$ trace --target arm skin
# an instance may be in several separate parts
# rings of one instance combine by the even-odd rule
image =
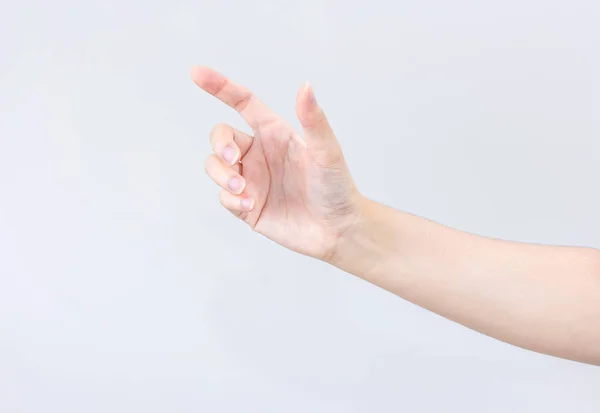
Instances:
[[[564,358],[600,365],[600,251],[588,248],[554,247],[502,241],[471,235],[376,203],[365,198],[355,187],[336,137],[310,86],[305,83],[296,96],[296,112],[303,130],[303,137],[250,91],[208,67],[195,67],[192,72],[193,81],[202,89],[238,111],[253,131],[250,135],[226,125],[217,125],[209,135],[213,151],[204,166],[210,178],[221,187],[220,201],[224,207],[259,233],[289,249],[327,262],[425,308],[482,333],[521,347]]]
[[[360,213],[356,223],[342,238],[338,249],[329,262],[343,270],[362,278],[418,305],[484,334],[527,349],[577,361],[600,365],[600,251],[591,248],[557,247],[510,242],[481,237],[449,228],[425,219],[363,199]]]

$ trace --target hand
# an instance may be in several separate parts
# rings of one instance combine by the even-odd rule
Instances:
[[[296,112],[304,132],[303,140],[288,123],[276,114],[247,89],[234,83],[210,68],[194,67],[191,77],[198,86],[238,111],[251,128],[254,137],[226,125],[217,125],[210,134],[210,141],[214,152],[206,161],[205,168],[208,175],[223,188],[219,196],[222,205],[257,231],[283,246],[303,254],[327,261],[331,260],[342,237],[357,220],[361,199],[350,175],[337,140],[323,112],[316,102],[311,86],[307,83],[300,90],[296,99]]]

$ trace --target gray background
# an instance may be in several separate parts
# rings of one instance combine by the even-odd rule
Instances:
[[[188,78],[192,64],[208,64],[250,87],[295,125],[294,102],[297,89],[308,78],[334,125],[359,188],[370,197],[457,228],[504,239],[600,247],[598,176],[600,169],[600,57],[600,5],[596,0],[422,1],[263,0],[259,1],[1,1],[0,11],[0,412],[16,412],[599,412],[600,369],[527,352],[467,330],[333,268],[285,250],[249,230],[219,206],[216,187],[203,174],[203,159],[209,154],[208,131],[218,121],[244,127],[237,115],[196,88]]]

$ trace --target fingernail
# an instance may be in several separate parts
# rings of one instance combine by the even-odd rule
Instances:
[[[309,101],[312,103],[316,103],[316,100],[312,86],[307,82],[305,84],[305,92]]]
[[[241,206],[244,211],[250,211],[253,209],[254,205],[254,200],[249,198],[245,198],[241,200]]]
[[[226,145],[222,152],[222,157],[228,164],[233,165],[234,165],[237,160],[237,150],[233,147],[230,145]]]
[[[238,194],[242,192],[244,187],[244,183],[242,179],[237,177],[229,178],[228,185],[229,188],[233,193]]]

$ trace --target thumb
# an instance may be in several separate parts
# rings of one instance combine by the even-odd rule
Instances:
[[[327,153],[331,156],[340,156],[341,152],[334,133],[323,111],[316,101],[312,87],[307,81],[297,94],[296,109],[297,116],[303,129],[306,141],[308,147],[323,154]]]

